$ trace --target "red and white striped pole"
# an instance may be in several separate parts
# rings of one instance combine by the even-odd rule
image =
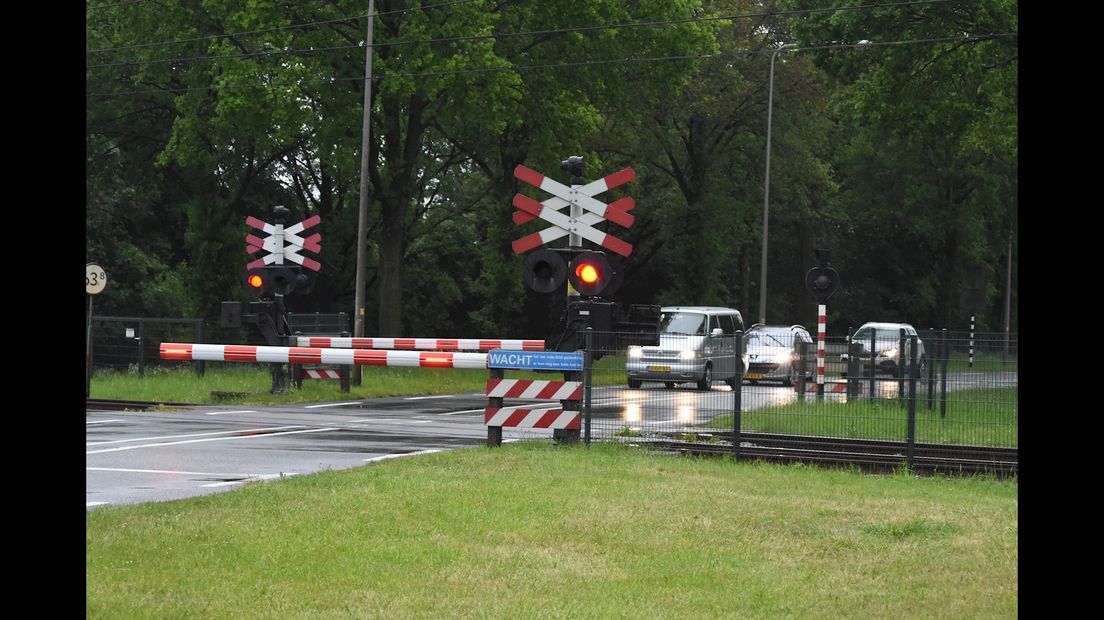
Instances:
[[[160,343],[160,359],[241,362],[254,362],[409,367],[462,368],[487,369],[488,353],[443,352],[439,351],[415,351],[261,346],[177,343]]]
[[[299,336],[296,342],[299,347],[369,349],[395,349],[451,351],[455,350],[486,351],[495,349],[525,351],[545,351],[545,340],[539,340],[422,338],[395,338],[321,337]]]
[[[824,385],[826,373],[825,363],[826,359],[826,350],[825,346],[826,330],[826,304],[818,304],[817,351],[817,386],[816,390],[818,398],[822,398],[824,394]]]

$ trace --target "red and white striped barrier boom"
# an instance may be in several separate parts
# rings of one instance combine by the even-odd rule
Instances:
[[[565,411],[561,408],[542,408],[531,405],[508,407],[486,407],[485,412],[485,426],[492,427],[535,428],[580,430],[581,425],[582,411]],[[582,384],[578,381],[558,381],[506,379],[488,378],[486,390],[487,398],[525,398],[576,401],[582,400]]]
[[[487,354],[458,352],[345,349],[208,344],[173,343],[160,343],[160,355],[161,359],[245,362],[322,364],[404,367],[471,368],[487,369]]]
[[[375,349],[435,350],[440,351],[462,350],[475,351],[488,351],[493,349],[535,351],[545,351],[545,340],[473,339],[396,338],[313,337],[301,336],[296,338],[299,347]]]

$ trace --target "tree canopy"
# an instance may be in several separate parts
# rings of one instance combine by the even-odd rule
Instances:
[[[734,305],[750,320],[758,309],[770,53],[788,42],[774,64],[767,314],[770,323],[812,323],[816,309],[802,282],[817,247],[829,248],[844,283],[830,305],[830,327],[838,330],[870,320],[904,320],[919,326],[956,327],[972,312],[962,292],[981,283],[985,304],[978,318],[982,329],[997,329],[1003,304],[1003,269],[1017,255],[1017,5],[1007,0],[903,2],[899,5],[801,0],[575,0],[381,0],[375,4],[370,118],[367,331],[375,335],[552,337],[564,296],[534,293],[522,285],[522,262],[509,243],[543,226],[512,222],[514,193],[546,198],[512,176],[519,163],[566,182],[558,163],[570,155],[584,155],[588,181],[631,165],[637,181],[599,196],[604,201],[633,196],[635,222],[629,230],[606,222],[599,227],[635,245],[614,302]],[[322,269],[310,293],[287,298],[293,311],[353,312],[367,26],[366,4],[346,1],[209,0],[120,2],[89,1],[86,14],[86,219],[88,259],[108,268],[113,283],[96,302],[99,313],[216,318],[220,300],[242,299],[247,215],[270,221],[273,205],[287,205],[293,221],[321,215]]]

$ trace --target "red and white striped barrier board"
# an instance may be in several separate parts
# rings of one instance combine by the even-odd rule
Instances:
[[[402,338],[362,338],[340,337],[315,337],[301,336],[297,338],[297,346],[328,348],[433,350],[442,351],[458,350],[485,351],[496,349],[534,351],[545,351],[545,340],[466,339]]]
[[[487,397],[510,398],[522,398],[556,400],[582,400],[582,383],[577,381],[563,381],[504,379],[490,378],[487,383],[486,392]]]
[[[564,429],[579,430],[581,425],[581,411],[564,411],[560,409],[539,409],[516,407],[493,408],[487,407],[485,415],[485,425],[490,426],[522,428]]]
[[[313,369],[304,369],[303,374],[304,378],[315,379],[341,379],[341,374],[339,370]]]
[[[160,343],[160,359],[314,364],[407,367],[464,368],[487,368],[487,353],[452,352],[340,349],[181,343]]]

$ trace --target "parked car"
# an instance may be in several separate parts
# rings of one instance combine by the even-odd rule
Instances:
[[[700,390],[708,390],[716,379],[723,380],[735,389],[736,373],[736,333],[745,329],[742,317],[737,309],[709,306],[673,306],[661,308],[659,346],[632,346],[628,349],[626,362],[627,382],[630,388],[639,388],[644,381],[663,382],[669,389],[686,382],[695,382]],[[743,363],[747,367],[746,354]]]
[[[756,324],[746,331],[744,342],[749,359],[747,372],[743,377],[754,385],[760,380],[780,381],[787,386],[791,386],[798,381],[800,369],[798,349],[800,343],[812,344],[813,340],[807,329],[800,325],[772,325]]]
[[[871,356],[871,342],[873,337],[874,350],[873,348],[875,374],[884,374],[897,375],[899,364],[903,362],[906,366],[910,355],[910,336],[918,336],[917,331],[910,323],[866,322],[852,335],[851,342],[852,350],[861,363],[861,373],[868,373]],[[926,360],[923,341],[917,337],[917,358],[920,371],[924,369]],[[839,358],[846,363],[850,356],[847,352]],[[901,330],[904,330],[905,338],[904,348],[901,345]]]

